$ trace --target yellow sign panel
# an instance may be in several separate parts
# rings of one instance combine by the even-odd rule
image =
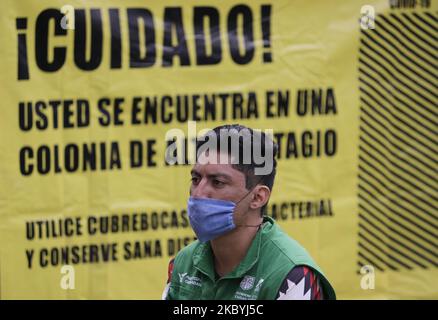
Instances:
[[[339,298],[438,298],[437,243],[436,121],[437,89],[434,29],[437,25],[436,1],[246,1],[147,3],[140,1],[69,1],[68,5],[47,1],[2,1],[1,35],[2,115],[0,119],[0,293],[2,299],[81,299],[160,299],[167,279],[167,263],[180,249],[195,239],[186,212],[191,164],[166,164],[166,133],[175,128],[186,135],[226,123],[239,123],[257,129],[272,129],[280,148],[277,176],[268,211],[290,235],[306,247],[333,284]]]

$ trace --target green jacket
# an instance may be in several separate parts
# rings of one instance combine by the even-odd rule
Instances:
[[[254,300],[258,299],[267,300],[274,300],[282,283],[294,266],[304,265],[310,267],[319,278],[325,299],[337,299],[334,290],[320,269],[302,246],[283,232],[271,217],[264,217],[264,222],[262,227],[257,233],[244,259],[232,272],[216,280],[212,250],[209,242],[202,243],[197,240],[180,251],[175,258],[172,274],[167,293],[166,299],[170,300],[199,299]]]

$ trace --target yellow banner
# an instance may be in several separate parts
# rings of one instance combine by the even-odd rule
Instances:
[[[0,120],[0,298],[5,299],[160,299],[166,282],[168,261],[183,247],[195,239],[186,212],[191,164],[170,165],[165,163],[166,133],[175,128],[187,135],[226,123],[239,123],[257,129],[272,129],[280,148],[278,170],[268,211],[288,234],[303,245],[325,272],[340,298],[438,298],[436,141],[437,107],[436,47],[437,1],[219,1],[67,1],[6,1],[2,1],[0,78],[2,109]]]

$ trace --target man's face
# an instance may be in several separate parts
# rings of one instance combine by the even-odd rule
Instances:
[[[205,152],[199,157],[199,161],[194,166],[191,172],[192,180],[190,191],[190,195],[194,197],[205,198],[211,198],[236,202],[240,200],[248,191],[245,185],[245,175],[236,169],[234,169],[230,163],[224,164],[217,163],[199,164],[202,163],[207,163]],[[215,153],[209,158],[216,157]]]
[[[246,189],[245,175],[236,169],[234,169],[230,163],[224,164],[217,163],[199,164],[208,162],[204,153],[198,159],[198,163],[196,163],[191,171],[192,181],[190,189],[190,194],[192,197],[203,198],[209,198],[232,201],[232,202],[236,203],[242,199],[235,211],[235,216],[239,215],[240,211],[247,211],[251,198],[251,194],[247,195],[249,190]],[[210,160],[215,155],[211,155]]]
[[[228,163],[219,163],[219,156],[214,153],[207,154],[203,153],[198,157],[198,161],[194,166],[191,172],[192,182],[190,189],[190,196],[197,198],[208,198],[231,201],[236,203],[233,216],[234,222],[237,226],[241,225],[258,223],[254,219],[260,219],[260,209],[268,202],[270,195],[270,190],[267,186],[259,184],[250,190],[246,189],[246,179],[244,174],[238,170],[233,168],[229,156]],[[213,159],[217,160],[213,163]]]

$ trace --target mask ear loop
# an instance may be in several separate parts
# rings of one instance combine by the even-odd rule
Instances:
[[[260,182],[262,182],[262,181],[264,177],[262,176],[251,190],[235,204],[236,206],[245,198],[255,189]],[[260,228],[260,227],[263,223],[263,222],[257,225],[238,225],[241,227],[251,227]]]

